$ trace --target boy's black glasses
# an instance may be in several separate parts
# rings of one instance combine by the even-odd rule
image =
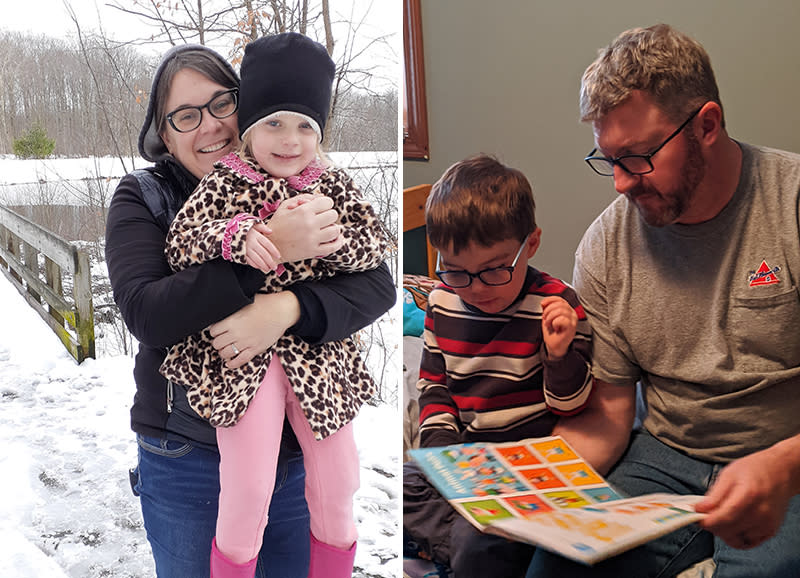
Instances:
[[[201,106],[189,106],[178,108],[165,116],[170,125],[178,132],[184,133],[193,131],[199,127],[202,121],[202,113],[203,109],[207,109],[213,118],[222,119],[232,116],[238,109],[238,88],[233,88],[218,94],[205,104]]]
[[[501,286],[511,282],[514,270],[516,266],[530,235],[530,233],[523,241],[511,265],[510,266],[485,269],[476,273],[460,270],[446,271],[448,270],[439,270],[441,259],[441,254],[437,256],[436,274],[443,283],[452,288],[464,288],[470,286],[474,278],[478,278],[484,285],[491,286]]]
[[[681,132],[702,109],[702,106],[691,114],[687,120],[682,124],[656,148],[648,154],[632,154],[611,158],[599,156],[594,156],[598,149],[594,148],[584,160],[598,174],[604,176],[613,176],[615,164],[620,166],[623,170],[632,175],[642,175],[647,174],[653,171],[652,157]]]

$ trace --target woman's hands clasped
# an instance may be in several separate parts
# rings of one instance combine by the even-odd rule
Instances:
[[[303,193],[284,201],[270,218],[269,226],[271,230],[270,239],[278,249],[281,257],[281,262],[294,262],[316,257],[326,256],[338,250],[343,245],[342,228],[337,222],[339,217],[338,213],[333,207],[333,200],[326,196]]]
[[[303,193],[282,202],[267,223],[256,223],[247,234],[245,251],[248,264],[265,272],[274,271],[280,263],[300,261],[311,258],[326,256],[338,250],[343,244],[342,227],[337,223],[339,215],[333,207],[333,200],[326,196]],[[299,319],[300,309],[297,299],[289,290],[276,293],[256,294],[253,303],[208,327],[213,339],[212,344],[229,367],[235,368],[243,365],[272,346]]]
[[[333,207],[333,200],[326,196],[303,193],[282,202],[267,224],[257,223],[249,230],[246,241],[246,258],[249,265],[265,272],[273,271],[281,263],[301,261],[307,259],[326,256],[338,250],[343,245],[342,228],[338,223],[338,213]]]

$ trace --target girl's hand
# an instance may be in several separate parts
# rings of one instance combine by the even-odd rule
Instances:
[[[281,256],[278,250],[272,241],[266,237],[272,232],[265,224],[258,222],[248,232],[246,238],[245,255],[247,264],[264,272],[268,273],[275,270],[281,261]]]
[[[213,338],[212,345],[219,353],[228,367],[235,368],[247,363],[254,357],[272,347],[300,317],[300,306],[295,295],[289,291],[283,291],[276,293],[255,295],[253,303],[244,307],[221,321],[208,327]]]
[[[578,320],[577,312],[562,297],[550,296],[543,299],[541,303],[542,309],[542,331],[549,358],[561,358],[566,354],[572,341],[575,337]]]
[[[317,257],[326,256],[338,250],[343,245],[342,228],[337,222],[339,215],[333,207],[333,200],[329,197],[304,193],[283,201],[269,221],[269,227],[272,231],[269,238],[277,248],[280,255],[280,262],[295,262]]]

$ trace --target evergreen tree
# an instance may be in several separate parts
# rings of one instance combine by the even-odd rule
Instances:
[[[13,152],[17,157],[26,159],[33,158],[45,158],[49,156],[53,153],[55,146],[55,140],[48,138],[45,129],[37,122],[21,137],[13,141]]]

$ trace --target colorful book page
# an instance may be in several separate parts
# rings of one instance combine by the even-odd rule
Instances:
[[[564,441],[559,439],[549,440],[530,444],[549,462],[553,463],[570,461],[580,459]]]
[[[579,508],[591,505],[591,502],[581,495],[574,491],[556,491],[554,492],[545,492],[543,495],[558,508]]]
[[[514,517],[498,500],[479,500],[475,501],[465,502],[461,504],[467,516],[472,518],[480,524],[485,525],[495,521]]]
[[[525,495],[505,498],[507,505],[511,507],[513,511],[525,518],[529,518],[536,515],[554,510],[551,506],[547,504],[537,495]]]
[[[611,542],[634,531],[631,526],[614,521],[607,521],[600,518],[587,519],[564,511],[555,511],[547,515],[538,517],[535,521],[543,526],[548,526],[564,530],[602,542]]]
[[[522,492],[529,490],[487,447],[474,444],[466,444],[459,446],[447,446],[440,448],[430,448],[426,451],[414,453],[415,457],[429,479],[445,498],[449,500],[462,498],[495,496]]]
[[[513,467],[520,467],[541,464],[540,460],[526,447],[522,445],[517,446],[501,447],[497,448],[498,453],[502,455]]]
[[[553,471],[548,468],[535,468],[531,469],[523,469],[519,470],[520,474],[537,489],[543,489],[562,488],[567,486],[564,481],[556,475]]]
[[[623,497],[611,488],[607,486],[596,488],[586,488],[581,490],[583,494],[587,495],[595,502],[600,503],[623,499]]]
[[[577,486],[596,485],[605,481],[593,471],[588,465],[583,462],[573,464],[561,465],[556,466],[556,469],[569,481],[571,485]]]

